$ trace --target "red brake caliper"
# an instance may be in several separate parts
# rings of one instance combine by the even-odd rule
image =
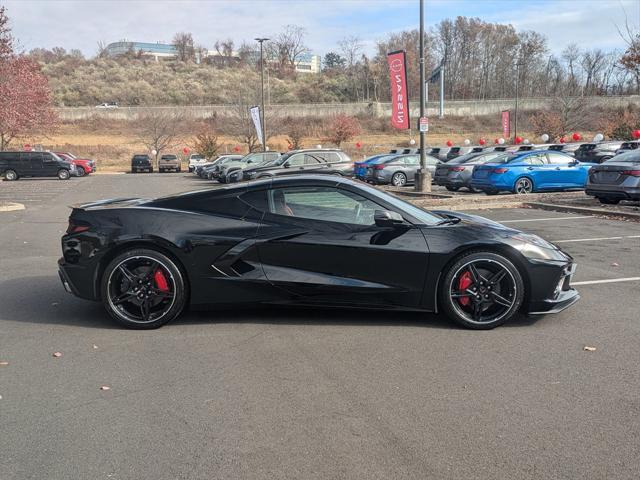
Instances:
[[[162,292],[168,292],[169,288],[167,280],[164,274],[161,269],[157,269],[154,274],[154,281],[156,285],[157,288]]]
[[[473,283],[471,274],[468,270],[460,276],[459,281],[458,287],[459,291],[463,292]],[[470,297],[459,297],[458,302],[463,306],[467,306],[470,301]]]

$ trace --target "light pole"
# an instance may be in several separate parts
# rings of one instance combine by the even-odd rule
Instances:
[[[263,152],[266,152],[266,136],[265,113],[265,106],[264,83],[264,67],[263,46],[263,42],[268,41],[270,38],[254,38],[260,45],[260,58],[261,80],[261,121],[263,145]]]
[[[419,52],[420,58],[419,63],[420,85],[420,119],[425,118],[426,104],[426,91],[425,76],[424,53],[424,0],[420,0],[420,39]],[[426,164],[426,154],[425,150],[426,144],[426,131],[420,126],[420,168],[416,175],[415,190],[420,191],[431,191],[431,176]]]
[[[518,62],[516,65],[516,77],[515,100],[514,123],[514,144],[515,142],[515,138],[517,138],[518,124],[518,114],[519,92],[519,86],[520,68],[522,64]]]

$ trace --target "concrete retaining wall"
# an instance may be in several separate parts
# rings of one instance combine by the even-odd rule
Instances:
[[[87,119],[94,116],[113,119],[132,120],[154,112],[163,112],[171,114],[180,114],[193,118],[207,118],[214,114],[223,117],[233,115],[237,107],[230,105],[209,105],[205,106],[168,106],[146,107],[120,107],[116,109],[100,109],[93,107],[65,107],[57,109],[61,119],[67,121]],[[367,114],[379,117],[391,116],[391,104],[382,102],[366,103],[291,104],[271,105],[267,107],[276,115],[298,117],[324,117],[340,113],[351,115]],[[445,116],[473,116],[497,114],[503,110],[514,109],[514,99],[501,99],[499,100],[489,100],[449,101],[445,102]],[[589,105],[610,107],[625,106],[629,104],[640,105],[640,95],[625,96],[588,97]],[[523,98],[519,100],[519,105],[522,110],[537,110],[547,107],[552,100],[548,98]],[[429,102],[427,108],[428,116],[436,116],[439,111],[438,102]],[[419,106],[417,102],[411,102],[412,116],[418,117]]]

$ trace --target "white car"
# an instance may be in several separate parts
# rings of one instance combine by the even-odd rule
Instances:
[[[109,102],[107,103],[103,103],[96,106],[95,108],[104,109],[111,109],[118,108],[118,104],[114,102]]]
[[[205,164],[208,160],[201,155],[197,153],[192,153],[189,157],[188,169],[190,173],[191,172],[195,171],[196,167]]]

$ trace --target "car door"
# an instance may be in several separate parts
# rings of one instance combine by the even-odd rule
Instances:
[[[262,208],[265,212],[258,236],[258,255],[268,280],[291,295],[297,302],[321,302],[366,305],[387,305],[417,306],[420,302],[427,268],[428,252],[426,241],[420,230],[409,224],[402,227],[379,227],[375,225],[374,211],[385,209],[373,201],[347,189],[324,186],[274,188],[266,190]]]
[[[38,177],[43,176],[43,161],[41,152],[30,152],[27,154],[28,164],[28,175],[34,177]]]
[[[420,165],[420,157],[417,155],[409,155],[403,158],[404,162],[403,172],[406,174],[408,182],[415,182],[415,175]],[[432,175],[436,172],[432,171]]]
[[[519,177],[525,176],[530,178],[533,182],[535,189],[541,189],[548,188],[545,178],[549,177],[545,175],[549,167],[545,153],[532,153],[522,158],[519,163],[524,164],[521,170]]]
[[[285,175],[290,174],[303,173],[305,169],[304,167],[305,159],[305,153],[299,153],[293,155],[285,161],[282,167],[281,171],[276,172],[279,175]]]
[[[549,176],[548,182],[549,188],[573,188],[584,187],[586,183],[587,169],[581,167],[579,163],[569,156],[554,152],[546,152],[549,164],[547,172]]]
[[[42,176],[56,176],[57,172],[60,167],[58,162],[50,153],[45,152],[41,154],[42,156],[42,168],[41,172]]]

